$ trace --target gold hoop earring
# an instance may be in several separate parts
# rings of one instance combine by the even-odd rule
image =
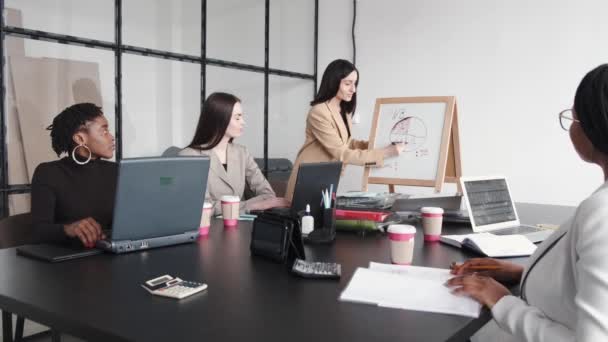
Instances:
[[[84,165],[88,163],[91,159],[92,157],[92,153],[90,149],[84,144],[79,144],[81,145],[77,145],[72,151],[71,155],[74,162],[80,165]],[[89,154],[87,159],[83,162],[79,161],[76,157],[76,152],[79,147],[81,147],[85,148],[88,152]]]

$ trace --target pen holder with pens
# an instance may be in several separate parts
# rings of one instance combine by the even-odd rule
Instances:
[[[321,229],[328,229],[334,232],[335,235],[336,208],[332,208],[322,209],[322,224]]]
[[[334,206],[329,208],[322,208],[321,213],[322,217],[321,218],[322,225],[318,227],[307,236],[304,240],[306,243],[315,244],[326,244],[333,243],[336,235],[335,224],[336,210]]]

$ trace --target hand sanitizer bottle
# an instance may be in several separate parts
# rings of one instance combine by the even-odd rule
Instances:
[[[302,234],[305,236],[312,232],[314,229],[314,219],[312,215],[311,217],[310,211],[310,207],[308,203],[306,206],[306,212],[304,216],[302,217],[301,222],[301,226]]]

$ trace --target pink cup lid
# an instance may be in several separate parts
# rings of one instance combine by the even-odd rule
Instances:
[[[437,207],[422,207],[419,211],[423,214],[435,214],[442,215],[444,212],[445,211],[441,208]]]
[[[404,234],[408,235],[415,234],[417,229],[413,226],[409,225],[397,224],[392,224],[394,225],[389,225],[387,232],[390,234],[397,234],[399,235]]]
[[[230,203],[240,202],[240,198],[238,196],[226,195],[221,197],[221,202],[225,202]]]

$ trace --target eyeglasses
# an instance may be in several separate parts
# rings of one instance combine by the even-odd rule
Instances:
[[[566,131],[569,131],[571,127],[573,122],[581,123],[580,122],[580,121],[576,119],[574,119],[573,110],[571,109],[565,109],[559,113],[559,119],[561,127]]]

